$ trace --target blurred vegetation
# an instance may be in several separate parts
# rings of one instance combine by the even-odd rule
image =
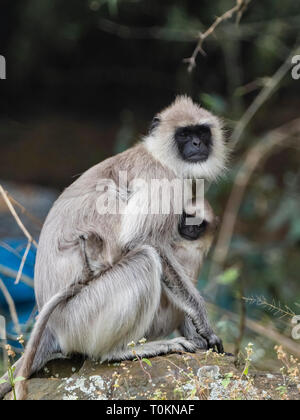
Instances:
[[[146,131],[148,122],[159,109],[169,103],[177,93],[186,93],[225,119],[228,137],[248,107],[299,42],[300,4],[293,0],[277,1],[271,0],[251,1],[238,26],[234,19],[225,22],[204,43],[207,56],[198,55],[196,69],[189,75],[183,59],[192,55],[199,31],[203,31],[219,16],[234,5],[234,0],[205,0],[198,2],[187,0],[92,0],[65,2],[54,0],[26,0],[19,2],[3,0],[0,19],[0,51],[7,59],[7,81],[1,82],[0,127],[0,178],[35,183],[63,188],[72,181],[71,177],[110,155],[125,149]],[[229,254],[223,267],[225,274],[219,277],[213,296],[220,307],[240,312],[241,296],[264,296],[266,300],[299,312],[300,292],[299,282],[300,264],[300,174],[299,170],[300,146],[296,144],[276,149],[256,170],[247,187],[235,228]],[[288,72],[274,92],[247,126],[234,152],[227,179],[210,189],[208,195],[217,213],[222,215],[237,172],[247,153],[270,130],[299,116],[300,81],[295,81]],[[290,319],[280,317],[263,305],[247,304],[247,314],[267,326],[271,325],[290,338]],[[233,343],[239,334],[238,324],[229,323],[230,317],[220,310],[214,314],[227,341]],[[262,360],[272,346],[265,338],[255,335],[257,346],[256,359]],[[208,261],[201,278],[201,287],[207,287],[210,268]],[[250,340],[248,331],[244,341]]]

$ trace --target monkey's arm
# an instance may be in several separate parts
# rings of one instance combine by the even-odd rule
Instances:
[[[186,314],[191,320],[195,328],[197,333],[207,341],[208,348],[216,349],[220,353],[224,352],[222,341],[216,336],[209,322],[204,300],[194,285],[186,277],[184,273],[179,266],[176,266],[176,262],[164,254],[161,254],[164,275],[163,278],[163,287],[170,300]]]

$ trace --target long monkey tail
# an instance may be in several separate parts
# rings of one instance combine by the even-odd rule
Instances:
[[[54,295],[43,307],[39,314],[23,356],[21,366],[17,375],[28,379],[32,373],[32,367],[42,339],[43,333],[45,330],[50,317],[53,312],[60,304],[65,303],[69,299],[77,295],[88,283],[88,281],[71,284],[72,285]],[[18,401],[26,397],[26,381],[25,380],[16,383],[16,392]]]

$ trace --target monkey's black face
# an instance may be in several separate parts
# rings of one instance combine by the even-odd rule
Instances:
[[[204,124],[202,125],[193,125],[177,128],[175,132],[175,141],[177,145],[180,155],[184,161],[192,162],[196,163],[203,162],[207,160],[211,152],[212,146],[212,135],[210,127]]]

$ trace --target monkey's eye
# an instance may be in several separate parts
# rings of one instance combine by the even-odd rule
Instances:
[[[149,129],[149,133],[152,133],[157,126],[158,128],[158,126],[160,122],[160,118],[158,117],[154,117],[150,125]]]
[[[181,129],[177,130],[176,135],[176,139],[180,141],[186,141],[188,136],[189,136],[189,132],[183,128],[184,129]]]

